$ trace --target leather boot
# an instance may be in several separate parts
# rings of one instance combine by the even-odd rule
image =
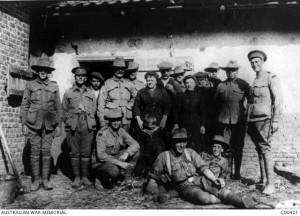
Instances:
[[[266,186],[262,192],[263,194],[270,195],[276,192],[276,190],[274,184],[274,171],[272,153],[270,152],[266,152],[262,154],[264,155],[263,156],[265,165],[266,174],[267,178],[267,182]]]
[[[89,158],[81,158],[81,170],[82,180],[82,184],[86,186],[92,185],[92,182],[89,181],[87,177],[88,175],[90,160]]]
[[[39,189],[40,185],[40,165],[39,156],[31,156],[31,165],[32,177],[33,181],[31,185],[31,191],[37,191]]]
[[[170,199],[179,197],[179,195],[177,191],[175,190],[171,190],[166,193],[163,193],[159,194],[158,198],[157,199],[158,202],[160,203],[164,203],[168,200]]]
[[[49,175],[51,167],[51,156],[43,156],[42,159],[42,177],[43,185],[45,190],[52,190],[53,188],[50,184],[48,180]]]
[[[257,184],[265,186],[266,182],[267,182],[266,175],[264,160],[263,155],[261,154],[258,155],[260,170],[260,180]]]
[[[244,195],[240,193],[235,193],[225,189],[224,189],[219,193],[219,197],[224,204],[227,204],[235,206],[236,208],[243,209],[253,209],[255,205],[253,199],[247,195]]]
[[[80,175],[80,158],[71,158],[71,164],[73,172],[75,178],[71,185],[74,188],[79,188],[81,186]]]
[[[243,153],[241,152],[235,152],[234,155],[234,179],[238,180],[242,179],[240,172],[241,165],[242,163],[242,159]]]
[[[124,176],[125,177],[123,182],[122,185],[126,184],[130,184],[132,183],[131,176],[132,178],[132,174],[134,170],[133,166],[129,166],[126,170]]]
[[[226,176],[227,179],[231,179],[233,171],[232,168],[232,163],[233,161],[232,156],[232,152],[231,150],[227,152],[226,151],[225,156],[228,162],[228,170]]]

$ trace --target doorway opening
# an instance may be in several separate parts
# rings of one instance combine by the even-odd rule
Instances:
[[[103,76],[104,80],[106,80],[114,76],[113,75],[112,65],[115,58],[116,57],[105,57],[89,56],[85,56],[83,57],[78,57],[76,58],[80,65],[80,66],[84,66],[88,68],[89,70],[89,72],[87,76],[87,86],[89,86],[91,77],[90,76],[91,72],[98,72]],[[125,60],[126,67],[127,66],[129,62],[133,61],[135,59],[132,57],[123,57]]]

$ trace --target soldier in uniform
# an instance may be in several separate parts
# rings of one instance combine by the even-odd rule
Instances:
[[[212,62],[208,67],[203,70],[206,72],[208,72],[208,78],[209,82],[211,82],[213,86],[214,87],[216,88],[221,81],[219,77],[218,78],[219,70],[220,69],[218,63],[214,62]]]
[[[46,59],[39,59],[37,65],[33,65],[32,69],[38,73],[38,78],[35,80],[27,83],[25,88],[20,112],[21,114],[21,120],[24,134],[30,143],[31,149],[31,153],[30,153],[33,182],[31,186],[31,190],[34,191],[38,190],[40,185],[40,156],[42,156],[42,182],[45,190],[51,190],[52,188],[48,180],[50,171],[51,159],[51,147],[54,136],[60,136],[61,132],[61,124],[62,110],[60,100],[59,88],[56,82],[49,80],[49,76],[54,69],[55,68],[50,67],[50,62]]]
[[[185,71],[183,67],[181,66],[176,66],[174,69],[174,73],[170,75],[170,76],[174,78],[176,82],[180,85],[181,89],[181,92],[185,92],[186,88],[184,84],[183,80],[185,73]]]
[[[114,181],[121,177],[125,178],[123,182],[124,185],[131,183],[131,177],[137,161],[139,156],[139,144],[121,127],[122,115],[121,110],[114,109],[107,113],[106,118],[108,119],[109,123],[108,127],[98,132],[97,137],[96,155],[96,159],[92,166],[93,169],[96,175],[96,179],[95,184],[96,189],[103,189],[102,182],[104,186],[111,187],[113,186]]]
[[[122,122],[122,126],[127,133],[129,131],[132,118],[132,109],[135,97],[137,92],[136,91],[133,83],[123,78],[124,76],[126,66],[124,58],[117,57],[114,61],[112,66],[114,71],[114,75],[111,79],[106,80],[100,91],[100,95],[98,99],[98,107],[97,114],[100,120],[100,127],[103,128],[108,122],[103,119],[106,113],[114,109],[121,109],[123,117]]]
[[[90,161],[91,151],[92,144],[94,136],[94,132],[96,129],[96,120],[95,122],[96,106],[97,104],[95,95],[92,89],[88,87],[86,87],[85,83],[87,79],[87,67],[76,67],[71,71],[75,76],[75,83],[72,88],[67,90],[64,95],[62,104],[63,108],[63,119],[65,123],[65,130],[67,134],[67,139],[70,151],[71,160],[71,164],[73,172],[75,178],[72,184],[72,188],[77,188],[83,185],[91,185],[92,183],[87,179],[88,174]]]
[[[281,87],[278,76],[264,69],[264,62],[268,59],[265,53],[259,50],[255,50],[248,53],[248,58],[255,73],[257,74],[251,87],[250,96],[247,112],[248,129],[247,131],[255,145],[258,152],[261,176],[261,180],[260,183],[264,184],[264,176],[266,173],[266,185],[262,193],[270,195],[276,192],[274,185],[273,160],[272,153],[272,148],[270,140],[273,134],[278,130],[280,118],[282,114],[283,104],[283,100]]]
[[[137,63],[133,62],[129,62],[128,66],[125,71],[126,76],[129,81],[132,82],[135,88],[136,92],[137,92],[143,88],[146,87],[145,83],[139,80],[138,80],[136,76],[139,68],[139,65]]]
[[[244,141],[246,130],[245,107],[244,105],[245,99],[249,97],[250,90],[250,86],[245,80],[238,78],[239,66],[236,61],[230,60],[226,67],[221,67],[222,70],[225,70],[227,77],[227,79],[219,84],[217,87],[215,95],[215,99],[217,110],[218,123],[217,130],[217,134],[224,136],[224,137],[230,145],[230,150],[228,153],[229,171],[232,178],[237,179],[241,179],[240,170],[242,159],[243,153]],[[232,168],[232,159],[234,159],[234,173],[233,175]]]
[[[238,208],[253,208],[253,200],[246,195],[239,193],[235,193],[225,188],[225,174],[227,171],[226,167],[227,163],[226,159],[221,156],[223,150],[223,146],[227,145],[223,137],[217,136],[214,138],[212,148],[213,155],[209,155],[205,154],[203,158],[192,149],[186,148],[187,140],[190,136],[184,128],[176,128],[172,136],[172,149],[161,153],[156,160],[153,166],[153,172],[150,176],[149,182],[146,188],[146,192],[158,194],[158,201],[163,202],[167,200],[178,196],[192,203],[199,205],[204,205],[222,203],[233,205]]]

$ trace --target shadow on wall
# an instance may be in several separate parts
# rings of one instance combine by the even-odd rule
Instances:
[[[26,141],[24,148],[23,147],[22,162],[24,167],[24,171],[25,175],[31,175],[31,168],[30,163],[31,165],[30,158],[31,150],[29,141]]]

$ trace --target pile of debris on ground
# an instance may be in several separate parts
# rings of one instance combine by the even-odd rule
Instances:
[[[129,187],[117,186],[110,190],[106,189],[98,191],[93,186],[83,187],[78,189],[74,189],[70,187],[71,180],[60,172],[55,175],[51,175],[51,181],[54,188],[52,191],[47,191],[40,189],[35,192],[20,194],[16,197],[14,203],[7,205],[1,207],[5,209],[217,209],[223,209],[233,208],[235,207],[221,204],[217,205],[199,206],[188,203],[178,198],[170,200],[163,204],[153,202],[152,198],[143,194],[142,187],[146,180],[144,179],[135,178],[133,184]],[[247,185],[245,182],[229,180],[227,183],[227,188],[232,190],[244,192],[252,196],[255,200],[257,209],[270,209],[275,208],[278,203],[288,200],[300,200],[300,192],[299,183],[292,183],[285,178],[277,175],[276,178],[276,185],[277,193],[271,196],[266,196],[261,194],[260,190],[253,185]],[[25,176],[22,180],[30,184],[30,178]]]

